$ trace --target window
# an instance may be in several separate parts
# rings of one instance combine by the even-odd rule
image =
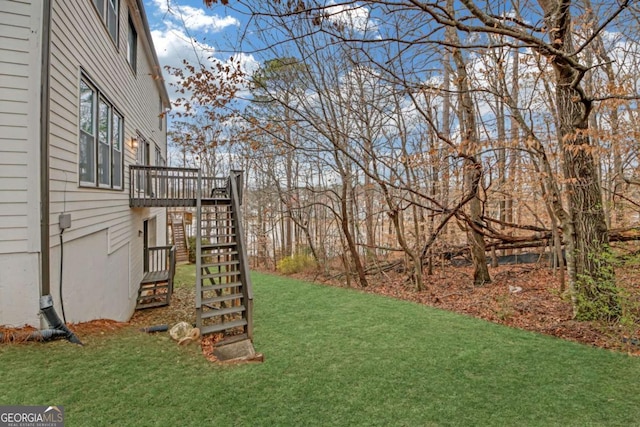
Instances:
[[[150,165],[150,142],[140,134],[139,133],[137,137],[138,141],[138,146],[136,156],[136,164],[141,165]],[[141,191],[147,192],[151,187],[150,177],[145,174],[144,171],[139,171],[136,180],[136,190]],[[144,181],[146,176],[147,182]]]
[[[80,82],[79,125],[80,130],[79,147],[79,178],[81,186],[94,186],[105,188],[122,189],[123,173],[123,117],[97,88],[84,78]]]
[[[79,111],[80,131],[79,154],[79,178],[81,183],[86,183],[90,184],[95,182],[95,167],[94,163],[95,153],[94,149],[95,145],[95,132],[94,119],[96,114],[95,109],[95,91],[82,80],[80,83],[80,107]]]
[[[111,37],[117,46],[118,36],[118,22],[119,0],[93,0],[94,4],[107,28],[108,31]]]
[[[124,138],[123,117],[114,110],[112,117],[112,138],[111,142],[112,156],[112,162],[111,166],[112,170],[112,182],[113,188],[122,188],[123,166],[123,142]]]
[[[161,130],[162,132],[163,127],[163,123],[165,116],[164,104],[163,103],[162,97],[159,97],[159,130]]]
[[[160,148],[155,144],[155,166],[163,167],[166,166],[166,162],[163,156]],[[158,195],[162,197],[166,197],[166,180],[159,180],[159,186],[157,187]]]
[[[150,165],[149,154],[149,141],[140,135],[138,135],[138,145],[136,159],[136,163],[139,165]]]
[[[129,15],[128,24],[129,28],[128,28],[127,51],[127,57],[128,61],[132,68],[135,74],[137,70],[136,58],[137,56],[137,34],[134,26],[130,16]]]
[[[166,166],[166,161],[163,156],[161,149],[156,145],[155,146],[155,165],[158,166]]]

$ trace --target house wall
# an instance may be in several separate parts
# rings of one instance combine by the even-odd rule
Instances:
[[[40,81],[42,0],[24,1],[2,0],[0,4],[0,324],[21,326],[26,323],[37,324],[38,318],[40,243],[39,226],[40,222],[39,161]]]
[[[51,245],[50,288],[57,309],[60,314],[60,288],[64,297],[65,314],[67,322],[78,322],[101,318],[127,320],[133,312],[139,281],[142,276],[143,239],[139,232],[145,219],[156,217],[157,245],[166,242],[166,212],[165,208],[147,209],[129,209],[128,166],[136,161],[136,153],[131,144],[131,137],[141,135],[152,143],[151,164],[154,164],[154,145],[158,145],[166,159],[166,126],[159,127],[160,98],[163,91],[159,88],[158,71],[148,45],[138,8],[142,3],[135,0],[120,0],[118,42],[114,43],[91,0],[52,1],[50,88],[50,241]],[[40,115],[39,106],[42,12],[43,0],[1,0],[0,5],[0,324],[39,326],[38,297],[40,292],[39,127]],[[83,71],[124,117],[124,190],[111,190],[81,187],[78,180],[79,104],[79,83]],[[128,13],[136,23],[138,37],[137,72],[133,71],[127,60]],[[60,234],[59,217],[62,212],[71,214],[71,227]],[[62,270],[62,288],[59,278]]]
[[[51,264],[51,291],[55,302],[59,301],[60,242],[59,213],[71,213],[72,227],[63,232],[64,254],[62,287],[67,321],[78,322],[101,318],[128,320],[135,307],[138,285],[143,273],[143,239],[139,232],[145,219],[156,217],[158,244],[165,244],[166,212],[165,208],[147,209],[129,209],[129,186],[128,165],[136,163],[136,154],[130,139],[139,134],[151,142],[151,164],[154,164],[154,145],[158,145],[166,158],[166,126],[159,127],[160,93],[157,80],[153,77],[158,71],[144,45],[144,31],[135,1],[120,0],[118,42],[114,43],[91,0],[55,1],[52,15],[51,52],[51,125],[50,172],[51,186],[50,231],[52,247]],[[80,187],[78,176],[78,101],[81,73],[85,74],[124,116],[125,131],[124,190],[111,190]],[[128,13],[138,25],[137,71],[133,70],[127,60]]]

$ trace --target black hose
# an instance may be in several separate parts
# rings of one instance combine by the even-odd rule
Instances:
[[[64,229],[61,229],[59,236],[60,240],[60,261],[59,284],[59,293],[61,309],[63,323],[66,324],[66,319],[64,307],[64,303],[62,286],[63,282],[63,268],[64,250],[63,235]]]
[[[66,331],[55,329],[47,329],[43,330],[39,330],[24,334],[6,334],[0,333],[0,343],[5,341],[10,342],[39,341],[49,341],[58,338],[62,338],[66,337],[67,333]]]
[[[52,329],[64,331],[66,335],[65,338],[69,341],[76,344],[82,345],[82,343],[76,335],[70,330],[67,327],[60,319],[57,314],[53,306],[53,298],[49,295],[45,295],[40,298],[40,308],[42,313]]]
[[[146,327],[140,329],[141,332],[151,333],[160,332],[166,332],[168,329],[168,325],[164,324],[166,325],[157,325]]]

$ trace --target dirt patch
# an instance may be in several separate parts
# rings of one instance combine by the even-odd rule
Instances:
[[[169,306],[138,310],[136,310],[129,323],[134,326],[140,328],[164,324],[170,327],[181,321],[191,324],[195,324],[195,292],[193,288],[183,287],[179,287],[174,289]]]
[[[69,324],[68,326],[70,330],[80,337],[84,336],[101,334],[118,331],[129,326],[129,324],[125,322],[119,322],[107,319],[99,319],[91,321],[73,324]]]

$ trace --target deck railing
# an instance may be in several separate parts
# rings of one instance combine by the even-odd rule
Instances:
[[[192,168],[182,168],[157,166],[130,165],[129,170],[130,178],[129,182],[130,202],[130,207],[164,207],[195,206],[198,194],[198,169]],[[202,177],[202,199],[213,199],[223,197],[229,198],[228,187],[228,177]]]
[[[175,270],[175,245],[165,245],[163,246],[158,246],[148,247],[146,250],[143,267],[144,273],[158,271],[168,271],[171,275]]]

